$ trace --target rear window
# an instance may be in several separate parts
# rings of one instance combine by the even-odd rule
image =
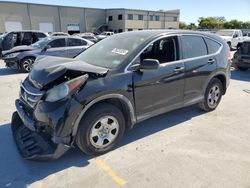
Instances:
[[[241,45],[240,50],[240,52],[243,54],[250,55],[250,42],[245,42]]]
[[[217,52],[218,52],[219,48],[220,50],[221,45],[217,42],[213,40],[206,38],[204,38],[208,48],[208,52],[209,54],[213,54]]]
[[[68,39],[68,46],[80,46],[85,45],[88,43],[86,41],[78,39]]]
[[[182,36],[182,40],[183,56],[184,59],[198,57],[202,56],[207,55],[207,48],[203,38],[199,36],[188,35],[184,36],[186,35]]]

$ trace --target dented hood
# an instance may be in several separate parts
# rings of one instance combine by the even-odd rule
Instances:
[[[9,50],[3,51],[3,53],[2,51],[3,55],[7,55],[13,53],[21,52],[26,51],[31,51],[36,49],[36,48],[29,46],[24,45],[22,46],[18,46],[13,48]]]
[[[38,57],[35,64],[34,64],[29,76],[30,81],[40,88],[41,88],[50,83],[54,81],[65,74],[66,72],[71,70],[74,71],[78,71],[83,73],[94,73],[102,75],[106,74],[108,71],[108,69],[93,65],[85,63],[85,62],[73,59],[57,57],[43,56],[42,57]]]

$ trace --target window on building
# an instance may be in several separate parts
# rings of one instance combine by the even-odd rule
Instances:
[[[133,20],[133,14],[128,14],[128,20]]]
[[[133,31],[133,29],[131,28],[129,28],[128,31]]]
[[[186,35],[188,36],[182,36],[182,43],[183,53],[184,59],[196,57],[198,57],[202,56],[207,55],[207,48],[205,42],[203,38],[199,36],[190,36]]]
[[[121,14],[119,15],[118,16],[118,20],[122,20],[122,14]]]
[[[118,31],[119,33],[123,32],[123,29],[119,29]]]
[[[108,19],[110,21],[114,20],[113,19],[113,16],[109,16]]]
[[[155,20],[158,21],[160,20],[160,16],[155,16]]]
[[[143,20],[143,15],[138,15],[138,20]]]
[[[144,30],[141,28],[137,29],[140,30]]]
[[[178,21],[178,17],[174,16],[176,17],[173,17],[173,21],[176,22]]]
[[[154,20],[154,16],[152,15],[150,15],[150,21],[153,21]]]

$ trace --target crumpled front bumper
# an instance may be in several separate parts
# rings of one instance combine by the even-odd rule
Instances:
[[[11,126],[14,139],[17,147],[21,155],[24,159],[43,160],[57,159],[61,157],[62,155],[68,151],[70,147],[66,146],[62,144],[55,144],[51,139],[51,135],[45,132],[40,132],[36,131],[35,125],[35,121],[25,112],[17,99],[16,103],[16,107],[17,111],[13,113],[11,122]]]
[[[15,58],[17,57],[11,58],[7,58],[3,56],[2,58],[4,61],[6,65],[6,67],[17,68],[18,70],[19,66],[19,59]]]

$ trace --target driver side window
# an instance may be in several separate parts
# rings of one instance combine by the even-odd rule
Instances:
[[[140,56],[140,61],[142,61],[145,59],[156,59],[161,63],[159,64],[175,61],[179,59],[178,48],[178,40],[176,36],[174,37],[169,37],[160,39],[153,43],[149,45],[147,49],[144,50]]]

